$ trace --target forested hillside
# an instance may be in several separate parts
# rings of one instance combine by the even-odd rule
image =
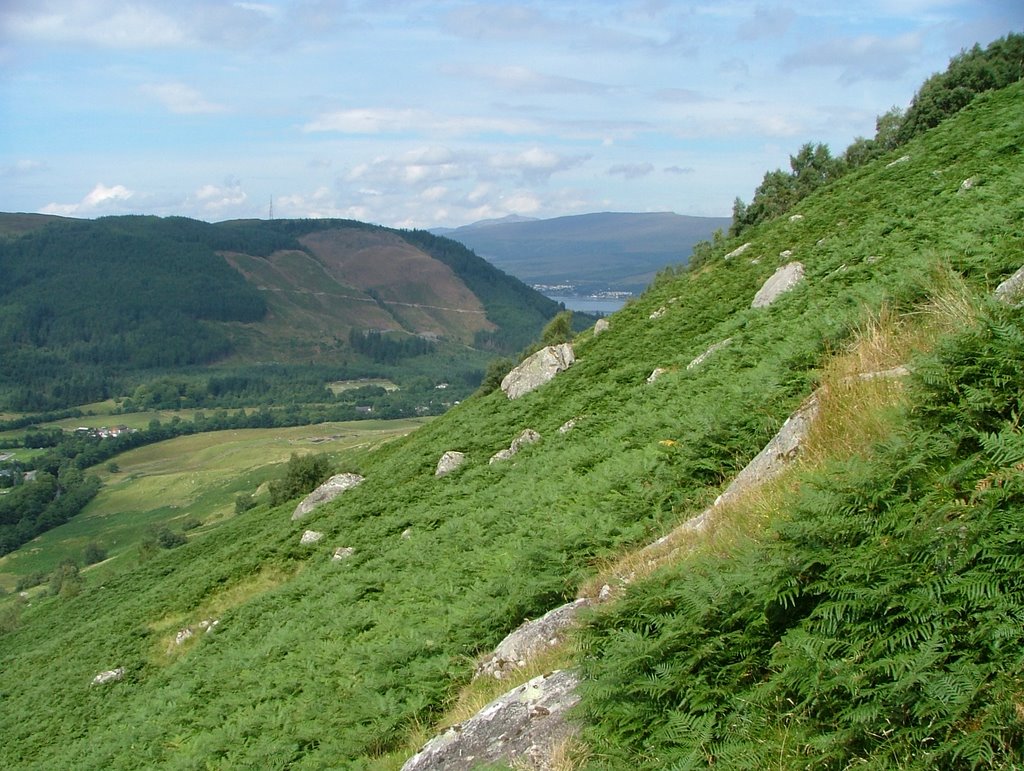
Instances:
[[[5,279],[0,285],[0,407],[24,411],[49,410],[129,394],[140,384],[173,371],[201,372],[210,367],[251,378],[267,377],[251,367],[271,362],[293,367],[292,380],[301,379],[300,368],[321,367],[327,380],[370,376],[431,377],[436,382],[480,378],[487,357],[521,349],[558,310],[557,305],[493,267],[458,244],[421,233],[404,233],[352,221],[240,221],[212,224],[181,218],[113,217],[90,221],[3,214],[0,218],[0,271]],[[383,334],[382,342],[369,350],[352,345],[353,332]]]
[[[334,471],[359,473],[366,481],[296,522],[294,504],[260,503],[176,549],[152,554],[97,583],[84,571],[76,591],[5,600],[0,652],[0,764],[7,768],[214,767],[398,769],[471,678],[475,661],[521,622],[608,582],[621,597],[590,615],[577,643],[554,660],[583,672],[576,763],[598,768],[1010,768],[1023,765],[1024,599],[1020,545],[1024,534],[1021,428],[1024,310],[992,298],[993,289],[1024,263],[1024,86],[1016,84],[980,94],[939,125],[810,193],[780,217],[753,224],[738,237],[706,244],[690,268],[663,272],[649,291],[611,318],[609,330],[574,339],[575,363],[541,388],[513,401],[498,389],[478,394],[413,434],[370,454],[346,456]],[[819,440],[817,452],[765,495],[736,503],[710,540],[694,541],[647,577],[629,554],[703,511],[804,400],[824,383],[837,395],[823,415],[839,427]],[[766,308],[751,302],[775,271],[799,261],[802,279]],[[541,436],[509,460],[488,462],[528,427]],[[868,402],[841,385],[891,382],[886,398]],[[464,452],[465,464],[445,477],[434,476],[438,461],[449,449]],[[871,377],[900,364],[911,372],[900,380]],[[307,528],[323,534],[319,541],[300,541]]]

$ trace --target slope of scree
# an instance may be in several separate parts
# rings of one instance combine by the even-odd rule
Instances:
[[[7,627],[0,650],[0,683],[5,717],[0,733],[0,764],[6,768],[125,767],[397,768],[405,758],[408,735],[433,719],[474,670],[474,661],[520,623],[572,598],[602,559],[652,540],[707,506],[815,387],[818,365],[884,302],[904,311],[924,297],[937,264],[945,263],[974,285],[989,289],[1019,267],[1022,241],[1021,87],[983,97],[958,117],[903,149],[910,161],[889,167],[883,159],[800,204],[801,219],[784,219],[744,234],[750,246],[736,257],[712,259],[698,270],[664,279],[613,317],[610,330],[576,339],[574,366],[532,393],[511,402],[499,391],[470,400],[411,436],[337,470],[364,475],[364,483],[292,524],[294,502],[276,509],[258,507],[179,549],[161,555],[101,586],[88,583],[77,597],[33,600]],[[599,707],[619,696],[641,716],[663,691],[656,677],[631,686],[628,666],[619,682],[605,679],[615,638],[634,639],[648,619],[659,629],[672,605],[640,591],[595,630],[594,690],[584,692],[584,712],[598,724]],[[646,757],[648,738],[612,710],[594,740],[613,765]],[[751,308],[753,296],[778,266],[801,261],[805,279],[767,308]],[[221,608],[216,628],[175,651],[168,647],[167,624],[198,625],[213,604]],[[708,726],[686,713],[673,713],[662,734],[669,743]],[[487,461],[529,427],[543,437],[502,464]],[[445,477],[434,477],[438,460],[449,449],[465,453],[466,463]],[[726,338],[732,340],[692,369],[686,365]],[[121,668],[121,678],[92,686],[96,674]],[[299,544],[306,528],[325,534],[312,546]],[[706,699],[729,701],[732,692],[708,688]],[[331,560],[338,547],[354,549],[345,560]],[[973,176],[981,182],[963,190],[960,183]],[[809,763],[816,745],[803,743]],[[956,695],[956,680],[941,686]]]

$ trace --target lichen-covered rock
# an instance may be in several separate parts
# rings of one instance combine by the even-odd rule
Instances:
[[[337,547],[332,556],[332,561],[341,561],[347,559],[353,555],[355,551],[354,547]]]
[[[595,337],[609,330],[610,328],[610,322],[604,318],[600,318],[595,324],[593,333]]]
[[[191,627],[187,627],[178,631],[175,636],[174,643],[175,646],[179,646],[183,644],[194,636],[194,632]]]
[[[539,618],[526,622],[511,633],[496,647],[492,654],[477,667],[474,677],[491,676],[497,679],[502,679],[511,671],[522,668],[535,656],[547,649],[561,643],[567,630],[575,625],[580,611],[591,604],[591,599],[579,599],[556,608]]]
[[[658,309],[652,312],[649,316],[649,320],[655,320],[660,318],[665,315],[667,311],[666,307],[663,306]]]
[[[532,429],[527,428],[517,437],[513,440],[508,448],[499,451],[492,456],[489,461],[490,464],[501,461],[507,460],[516,455],[524,446],[538,442],[541,438],[540,434]]]
[[[565,434],[575,429],[580,418],[571,418],[560,426],[558,430],[559,434]]]
[[[119,667],[115,669],[101,672],[92,679],[91,684],[94,685],[98,685],[122,680],[124,676],[124,667]]]
[[[763,284],[756,294],[751,304],[751,308],[760,308],[767,307],[777,300],[781,295],[791,290],[803,280],[804,274],[804,266],[799,262],[791,262],[777,269],[775,273]]]
[[[1011,276],[999,284],[994,293],[997,300],[1009,304],[1019,304],[1024,301],[1024,265]]]
[[[687,366],[687,370],[691,370],[700,365],[716,352],[733,342],[731,336],[708,347],[704,352],[693,359]]]
[[[767,444],[739,473],[715,502],[716,507],[736,497],[745,491],[776,477],[797,457],[804,444],[811,425],[819,411],[819,399],[818,392],[814,392],[796,411],[789,416],[775,436]]]
[[[749,249],[753,242],[746,242],[740,246],[723,256],[725,260],[727,260],[739,256]]]
[[[912,158],[908,155],[904,155],[891,162],[886,165],[886,168],[889,168],[909,162]]]
[[[300,539],[300,545],[313,545],[324,537],[324,533],[312,530],[305,530]]]
[[[493,465],[495,463],[502,462],[511,459],[514,454],[509,448],[505,448],[495,453],[489,460],[489,464]]]
[[[294,521],[302,518],[318,506],[332,500],[344,492],[358,485],[365,480],[362,476],[352,473],[342,473],[333,476],[304,498],[296,508],[291,518]]]
[[[465,462],[466,458],[464,453],[457,451],[447,451],[442,455],[437,464],[435,472],[435,477],[442,477],[456,470]]]
[[[578,729],[566,719],[566,711],[579,702],[577,693],[578,677],[571,670],[562,670],[535,678],[493,701],[472,718],[447,730],[430,741],[402,766],[402,771],[467,771],[489,763],[526,763],[542,768],[548,765],[552,749],[577,733]]]
[[[541,441],[541,435],[533,429],[527,428],[522,431],[511,443],[509,449],[516,453],[524,446]]]
[[[793,214],[788,219],[790,223],[796,223],[801,221],[804,219],[804,215],[800,214]]]
[[[559,373],[569,368],[575,361],[574,351],[570,342],[552,346],[547,346],[529,357],[505,376],[500,387],[510,400],[518,398],[532,391],[552,379]]]
[[[973,176],[962,181],[959,188],[960,191],[968,191],[972,189],[979,184],[979,177]]]
[[[656,367],[647,378],[646,383],[651,384],[655,382],[669,370],[660,367]]]

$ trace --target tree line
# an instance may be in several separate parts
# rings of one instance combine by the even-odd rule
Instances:
[[[790,171],[778,169],[766,172],[749,205],[737,196],[733,208],[733,222],[728,235],[737,236],[756,224],[778,217],[815,190],[859,167],[906,144],[911,140],[967,106],[977,94],[1002,88],[1024,77],[1024,35],[1012,33],[993,42],[984,49],[976,45],[954,57],[945,72],[933,75],[922,85],[905,111],[894,107],[876,119],[876,132],[873,138],[857,137],[840,157],[833,156],[826,144],[806,142],[790,159]],[[705,242],[694,249],[698,263],[709,244]]]

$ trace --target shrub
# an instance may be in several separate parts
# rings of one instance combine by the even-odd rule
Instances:
[[[88,565],[95,564],[104,561],[108,556],[107,552],[101,545],[96,542],[90,542],[85,547],[83,551],[83,564]]]
[[[271,506],[276,506],[301,495],[309,493],[330,477],[329,459],[325,454],[301,455],[292,454],[287,466],[284,478],[280,480],[275,480],[270,483]]]

